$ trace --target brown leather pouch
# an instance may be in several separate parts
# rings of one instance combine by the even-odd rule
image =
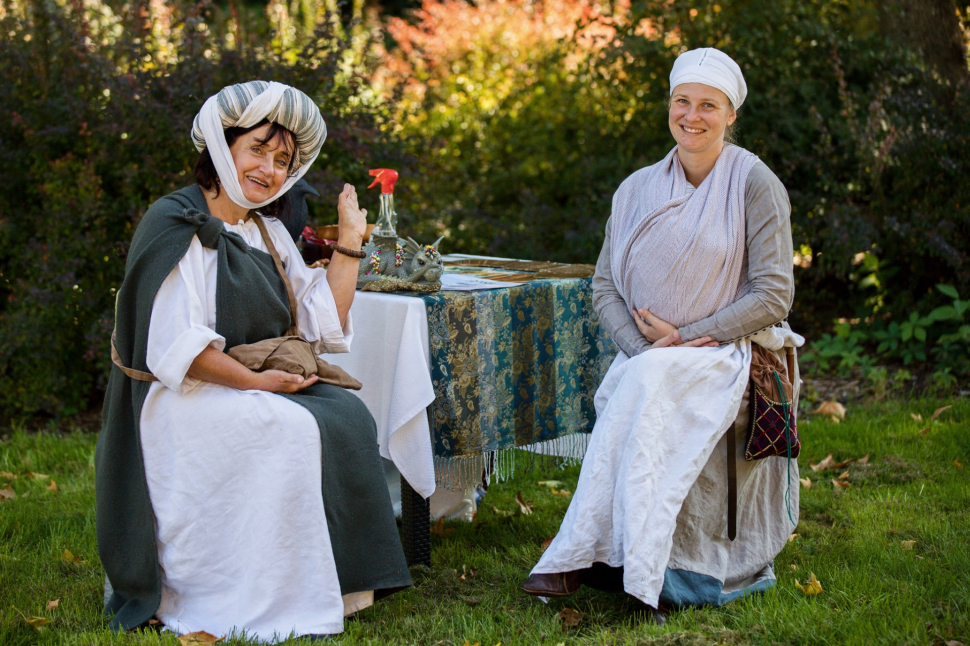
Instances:
[[[334,385],[344,388],[358,390],[362,389],[362,384],[340,368],[332,365],[321,359],[314,353],[311,344],[301,336],[292,335],[263,340],[257,343],[236,346],[229,350],[228,355],[255,372],[270,370],[279,370],[292,374],[298,374],[305,378],[317,373],[320,382]]]
[[[321,382],[338,386],[347,389],[360,390],[363,385],[339,367],[328,363],[316,355],[310,342],[303,338],[298,329],[298,310],[294,292],[279,255],[260,216],[253,213],[253,218],[286,288],[292,324],[285,336],[268,339],[256,343],[236,346],[229,350],[228,355],[255,372],[259,372],[273,369],[301,375],[305,378],[313,374],[317,374]]]

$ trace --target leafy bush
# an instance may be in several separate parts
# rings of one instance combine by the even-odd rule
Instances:
[[[941,394],[956,385],[957,375],[966,376],[970,373],[970,316],[966,315],[970,307],[970,300],[961,299],[958,291],[951,285],[939,284],[936,289],[951,302],[934,308],[925,315],[915,310],[902,322],[891,320],[860,321],[855,323],[843,322],[836,324],[834,334],[826,334],[812,343],[809,350],[801,355],[801,362],[821,372],[843,372],[860,371],[872,381],[881,383],[885,379],[876,363],[896,362],[907,366],[932,362],[934,369],[930,379],[930,387]]]
[[[343,30],[339,22],[324,20],[320,28],[283,43],[253,29],[216,32],[211,5],[167,3],[148,25],[135,14],[114,14],[109,7],[95,3],[61,5],[38,1],[26,4],[6,3],[0,19],[0,139],[5,151],[0,160],[0,279],[0,409],[3,415],[75,412],[95,403],[109,363],[108,341],[113,323],[113,295],[123,276],[126,248],[140,216],[156,198],[193,182],[192,169],[197,155],[188,136],[193,118],[204,99],[227,84],[259,78],[276,80],[298,87],[316,99],[328,124],[329,140],[307,179],[321,191],[317,218],[332,219],[336,196],[344,181],[364,182],[368,163],[399,165],[405,161],[393,140],[378,135],[383,119],[358,71],[365,38]]]
[[[879,37],[871,2],[838,0],[702,0],[689,4],[655,0],[607,3],[588,0],[426,0],[407,19],[390,19],[383,35],[373,22],[365,24],[360,0],[327,14],[331,0],[293,3],[122,3],[7,0],[0,7],[0,158],[0,367],[0,416],[38,412],[65,413],[96,403],[107,365],[113,298],[123,273],[126,246],[143,211],[159,196],[190,183],[195,154],[187,134],[201,101],[227,83],[269,77],[299,87],[317,100],[329,125],[329,142],[308,178],[324,195],[310,210],[316,221],[333,220],[332,205],[343,182],[362,183],[368,167],[398,167],[401,227],[423,239],[446,235],[443,250],[593,263],[600,247],[613,191],[628,174],[661,158],[674,145],[666,126],[667,77],[675,56],[688,47],[719,46],[738,59],[751,91],[740,113],[738,142],[762,157],[788,187],[797,250],[795,328],[818,340],[813,351],[819,368],[861,371],[888,384],[877,363],[936,363],[935,388],[944,389],[967,374],[969,328],[958,294],[970,294],[970,172],[970,89],[948,87],[908,53]],[[933,289],[941,281],[952,285],[953,293]],[[374,195],[361,199],[374,213]]]
[[[760,156],[788,187],[797,255],[794,327],[814,338],[828,332],[815,356],[828,354],[842,367],[863,363],[874,338],[831,330],[832,320],[869,320],[888,337],[924,334],[929,322],[911,312],[935,306],[934,285],[944,280],[970,294],[970,167],[970,89],[949,87],[917,58],[880,35],[874,4],[836,0],[710,0],[687,4],[645,0],[633,4],[507,0],[471,4],[454,0],[425,0],[412,21],[392,20],[388,32],[396,40],[383,81],[403,89],[397,117],[430,172],[412,207],[427,214],[424,224],[446,233],[445,249],[592,263],[600,247],[613,191],[631,171],[659,160],[673,144],[666,125],[664,101],[670,67],[678,52],[698,46],[718,46],[735,56],[745,73],[750,93],[740,112],[738,142]],[[915,344],[905,343],[892,360],[922,362],[937,358]]]

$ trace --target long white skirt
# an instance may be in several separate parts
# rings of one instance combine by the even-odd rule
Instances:
[[[341,596],[322,498],[321,436],[315,418],[302,406],[273,393],[238,390],[194,379],[186,375],[195,357],[208,345],[222,351],[226,341],[216,332],[217,253],[193,239],[185,255],[163,283],[154,299],[148,342],[147,366],[160,381],[152,384],[140,415],[140,432],[149,494],[156,520],[156,532],[162,576],[162,600],[156,615],[169,629],[182,633],[203,630],[221,637],[235,630],[266,640],[294,634],[341,633],[344,614],[367,604],[373,593]],[[298,300],[301,333],[310,340],[322,342],[331,352],[347,352],[352,335],[348,316],[347,329],[342,329],[324,271],[307,269],[281,223],[267,219],[267,229],[284,262]],[[256,249],[267,250],[253,220],[225,226]]]
[[[304,407],[277,395],[204,383],[183,396],[158,383],[153,384],[143,409],[141,435],[148,486],[155,516],[160,565],[162,569],[162,600],[156,616],[169,628],[180,633],[204,630],[221,637],[236,629],[265,640],[295,634],[342,632],[344,609],[321,494],[321,438],[315,419]]]
[[[655,607],[661,599],[677,604],[721,604],[747,591],[765,588],[773,578],[770,562],[783,547],[792,528],[784,504],[788,464],[780,458],[738,463],[739,498],[738,537],[734,542],[727,539],[726,494],[726,444],[722,439],[730,424],[734,424],[745,398],[751,358],[749,340],[717,348],[677,348],[650,350],[631,359],[621,353],[610,368],[596,396],[597,420],[585,457],[577,489],[557,535],[532,572],[549,573],[586,569],[596,562],[623,569],[624,591]],[[797,522],[797,464],[792,464],[792,512]]]

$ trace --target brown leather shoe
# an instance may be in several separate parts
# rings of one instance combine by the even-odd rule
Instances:
[[[529,595],[548,597],[562,597],[570,595],[579,590],[581,583],[579,570],[570,572],[539,574],[533,574],[519,587]]]

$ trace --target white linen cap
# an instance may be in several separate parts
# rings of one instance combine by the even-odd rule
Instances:
[[[687,83],[700,83],[717,88],[726,94],[736,109],[741,106],[747,95],[747,87],[740,67],[730,56],[715,48],[700,48],[685,52],[676,59],[669,78],[671,96],[676,86]]]

